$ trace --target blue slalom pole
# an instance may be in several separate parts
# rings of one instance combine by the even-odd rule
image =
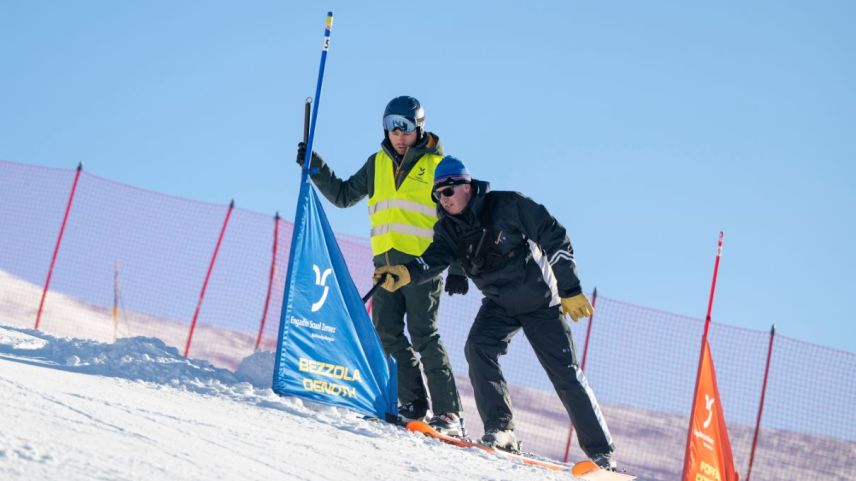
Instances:
[[[301,182],[307,182],[311,161],[311,157],[313,146],[314,135],[321,96],[321,89],[323,80],[327,54],[329,49],[331,29],[332,29],[333,16],[332,12],[328,12],[326,20],[324,38],[314,100],[315,105],[312,111],[310,128],[308,140],[306,144],[306,151],[302,171]]]
[[[287,323],[285,318],[288,308],[292,301],[292,296],[289,291],[292,281],[295,257],[294,253],[298,244],[298,238],[303,235],[303,230],[297,227],[304,223],[305,207],[300,204],[304,200],[303,193],[304,189],[309,189],[312,185],[304,185],[309,179],[309,167],[311,160],[312,145],[317,115],[326,57],[329,46],[329,41],[332,24],[332,12],[328,12],[325,27],[325,32],[315,96],[315,107],[312,112],[312,116],[308,139],[305,139],[307,146],[301,176],[300,192],[294,221],[295,231],[292,236],[286,278],[280,315],[280,324],[277,345],[276,360],[281,359],[284,340],[287,334]],[[277,368],[275,366],[273,383],[276,383]],[[308,111],[311,100],[307,98],[306,108]],[[306,128],[304,123],[304,137],[306,134]]]

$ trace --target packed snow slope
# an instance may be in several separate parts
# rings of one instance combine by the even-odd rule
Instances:
[[[265,351],[248,357],[255,335],[201,325],[188,361],[173,346],[185,346],[187,324],[128,311],[116,327],[108,309],[88,304],[59,292],[51,292],[41,328],[57,337],[27,329],[33,325],[42,289],[0,270],[0,479],[160,479],[168,476],[180,479],[232,479],[238,472],[243,480],[288,475],[282,479],[299,478],[296,468],[312,473],[326,467],[344,477],[357,474],[368,479],[398,479],[400,470],[409,473],[408,480],[462,475],[458,479],[525,479],[525,469],[478,453],[455,453],[384,425],[370,424],[350,413],[278,397],[270,391],[274,355]],[[602,404],[616,443],[619,465],[649,481],[672,481],[680,477],[688,423],[684,415],[651,411],[628,405]],[[847,440],[769,428],[762,430],[751,479],[761,481],[789,479],[856,480],[856,444]],[[567,421],[554,393],[511,385],[519,436],[526,448],[562,460]],[[754,431],[753,427],[731,422],[729,430],[738,469],[745,473]],[[475,436],[482,433],[469,382],[459,379],[466,421]],[[556,409],[543,410],[545,396],[556,401]],[[571,460],[581,455],[578,446],[571,447]],[[550,438],[558,425],[562,438]],[[537,473],[538,479],[549,479],[552,473]],[[69,339],[84,336],[93,340]]]
[[[183,358],[175,349],[154,338],[125,338],[109,344],[86,340],[56,338],[34,330],[0,326],[0,479],[36,481],[109,479],[114,480],[284,480],[339,481],[345,479],[380,480],[569,480],[570,476],[516,464],[479,451],[454,448],[407,432],[387,424],[363,420],[350,411],[277,396],[268,388],[271,353],[260,353],[246,359],[236,373],[215,367],[206,362]]]

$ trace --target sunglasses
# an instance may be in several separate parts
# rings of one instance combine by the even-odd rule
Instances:
[[[415,131],[417,127],[416,123],[406,117],[395,114],[384,116],[383,121],[384,129],[390,132],[396,130],[400,130],[404,133],[409,133]]]
[[[432,192],[432,196],[436,202],[440,202],[439,201],[441,197],[452,197],[455,193],[455,189],[456,185],[452,185],[454,186],[447,187],[441,190],[437,190]]]

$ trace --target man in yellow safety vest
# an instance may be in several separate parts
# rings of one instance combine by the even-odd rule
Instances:
[[[391,100],[386,107],[383,118],[384,138],[378,151],[369,156],[364,165],[347,180],[340,179],[316,152],[311,155],[310,176],[317,187],[328,200],[338,207],[350,207],[367,196],[371,230],[371,243],[375,266],[404,264],[423,254],[433,238],[433,227],[437,220],[437,207],[431,196],[435,170],[444,154],[442,143],[436,134],[426,131],[424,110],[417,98],[402,95]],[[421,285],[411,285],[391,293],[380,288],[373,297],[372,319],[385,351],[396,359],[398,372],[399,417],[403,421],[427,418],[429,391],[433,415],[428,422],[440,431],[457,437],[464,434],[460,419],[461,403],[447,353],[440,339],[437,327],[437,315],[443,283],[440,273]],[[466,294],[468,282],[459,266],[451,270],[446,281],[446,291],[450,294]],[[306,146],[301,142],[298,146],[297,163],[303,165]],[[427,393],[420,369],[420,358],[427,382]],[[410,337],[405,337],[405,326]]]

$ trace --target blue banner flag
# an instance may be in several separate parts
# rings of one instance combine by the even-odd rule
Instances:
[[[314,187],[306,180],[301,185],[289,261],[273,378],[273,390],[280,395],[291,395],[329,404],[347,407],[380,419],[389,419],[397,414],[397,390],[394,359],[385,356],[377,335],[345,262]]]

